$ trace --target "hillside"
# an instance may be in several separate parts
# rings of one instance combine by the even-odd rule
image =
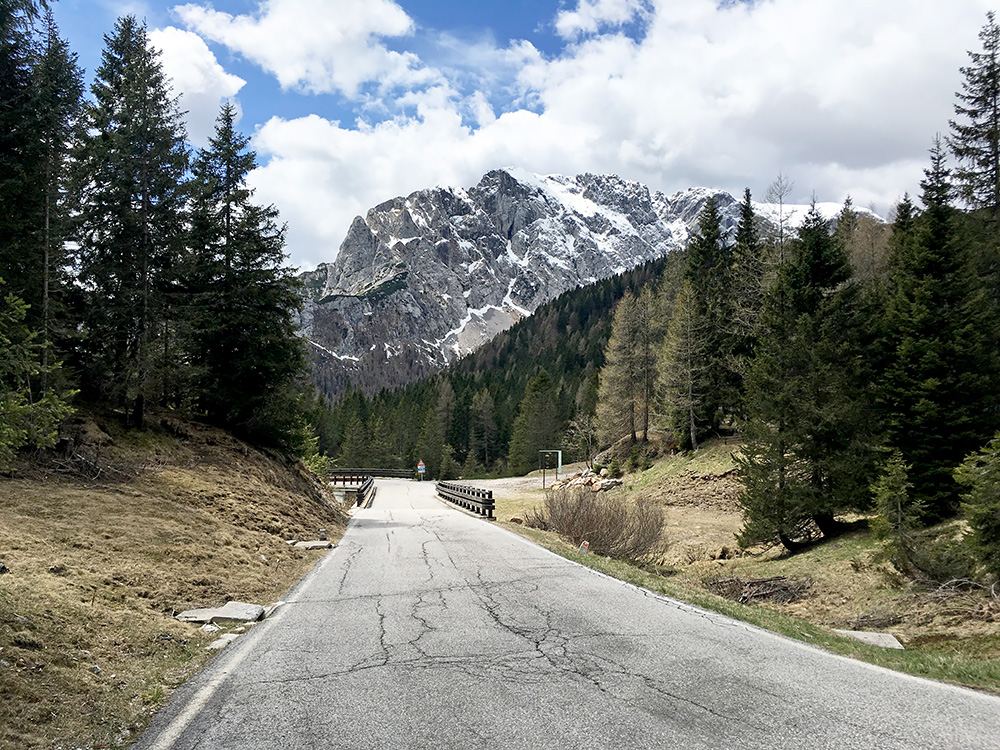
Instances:
[[[662,507],[665,525],[661,545],[643,568],[593,555],[584,556],[557,533],[524,527],[521,521],[545,501],[539,477],[476,481],[475,485],[495,490],[498,522],[561,554],[641,586],[730,615],[843,654],[914,674],[1000,692],[1000,599],[988,587],[968,580],[939,583],[905,578],[886,559],[876,538],[864,527],[795,555],[784,554],[778,546],[739,549],[734,538],[742,525],[733,454],[741,449],[738,441],[715,440],[695,452],[676,454],[655,460],[649,469],[625,475],[621,492],[628,501],[649,500]],[[879,648],[837,635],[834,630],[890,632],[905,647],[902,651]],[[955,534],[955,520],[931,529],[936,537]]]
[[[596,397],[597,373],[604,362],[604,350],[609,339],[614,308],[626,291],[637,292],[648,284],[678,276],[683,267],[684,253],[674,253],[610,278],[564,292],[474,352],[453,363],[439,376],[433,376],[409,385],[379,393],[369,400],[356,391],[334,405],[332,419],[320,427],[321,448],[332,457],[343,455],[345,443],[352,442],[347,427],[354,416],[365,430],[380,424],[379,432],[390,435],[387,444],[367,455],[354,456],[349,463],[402,468],[415,464],[414,453],[426,412],[437,405],[439,382],[446,379],[454,394],[453,418],[445,442],[453,448],[457,462],[464,463],[475,443],[476,415],[473,403],[477,394],[488,393],[493,406],[488,418],[492,420],[491,457],[506,455],[507,440],[528,382],[543,367],[552,376],[558,388],[559,418],[563,424],[578,411],[592,410]]]
[[[383,388],[399,386],[428,376],[476,349],[563,292],[606,279],[683,248],[705,200],[714,195],[725,211],[728,228],[735,227],[738,205],[727,193],[697,187],[668,197],[615,175],[544,176],[513,168],[488,172],[473,188],[432,188],[381,203],[355,219],[334,261],[302,275],[307,300],[299,324],[312,345],[316,382],[329,398],[344,393],[349,382],[369,395]]]
[[[11,477],[0,478],[0,734],[0,747],[23,749],[49,747],[121,747],[133,740],[174,687],[196,671],[211,655],[204,647],[217,636],[171,618],[182,610],[234,600],[265,605],[278,600],[322,555],[289,548],[286,538],[314,538],[322,527],[332,539],[340,538],[347,516],[312,475],[210,428],[162,418],[151,431],[125,431],[112,419],[78,419],[63,451],[21,463]]]

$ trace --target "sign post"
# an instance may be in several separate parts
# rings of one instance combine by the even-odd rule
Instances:
[[[419,481],[423,481],[424,475],[426,470],[426,466],[422,460],[419,460],[417,466]]]
[[[539,450],[539,456],[542,472],[542,477],[543,481],[542,488],[545,489],[546,485],[546,475],[545,473],[547,468],[556,468],[556,480],[558,480],[562,467],[562,450]],[[556,459],[554,467],[549,465],[552,461],[553,456]]]

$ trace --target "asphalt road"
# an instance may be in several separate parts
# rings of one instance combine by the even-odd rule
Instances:
[[[1000,748],[1000,699],[855,662],[613,580],[562,559],[484,521],[441,504],[429,484],[380,480],[375,505],[355,516],[338,548],[295,590],[274,618],[237,640],[177,692],[135,747],[144,749],[423,748],[813,748],[862,749]]]

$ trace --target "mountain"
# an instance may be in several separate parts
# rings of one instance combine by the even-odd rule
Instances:
[[[306,299],[299,323],[313,350],[317,383],[329,397],[342,393],[350,383],[368,393],[424,378],[475,349],[562,292],[609,277],[684,246],[706,200],[714,195],[720,204],[724,228],[732,229],[737,223],[738,203],[729,193],[696,187],[667,197],[640,184],[614,175],[544,176],[513,168],[488,172],[474,188],[462,189],[441,187],[419,191],[380,204],[354,220],[335,260],[303,274]]]

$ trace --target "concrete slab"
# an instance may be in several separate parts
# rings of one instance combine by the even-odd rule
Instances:
[[[851,637],[868,644],[886,648],[904,650],[903,645],[892,635],[888,633],[878,632],[839,630],[835,629],[834,632],[844,636]]]
[[[261,619],[264,615],[264,608],[260,605],[229,601],[223,607],[188,610],[177,615],[175,619],[185,622],[198,623],[240,622],[254,622]]]
[[[323,540],[318,540],[314,541],[299,541],[294,545],[296,548],[308,550],[325,549],[329,549],[335,546],[331,542]]]

